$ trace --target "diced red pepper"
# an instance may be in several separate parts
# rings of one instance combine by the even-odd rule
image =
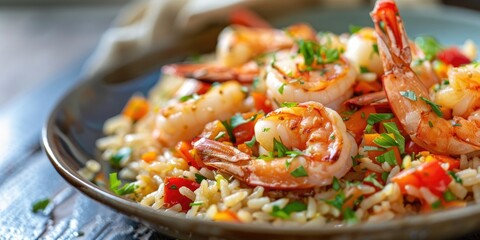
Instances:
[[[448,174],[441,166],[438,160],[433,160],[428,162],[425,162],[416,169],[409,169],[402,172],[392,178],[392,181],[397,183],[401,189],[402,193],[406,193],[405,189],[406,185],[411,185],[417,187],[417,188],[424,187],[428,188],[434,195],[440,196],[447,188],[452,179]]]
[[[190,205],[193,201],[187,197],[181,194],[179,190],[182,186],[194,191],[201,185],[194,181],[188,179],[176,177],[168,177],[165,179],[164,194],[165,192],[164,201],[165,207],[169,208],[179,203],[182,207],[182,211],[185,212],[190,209]]]
[[[453,65],[454,67],[458,67],[458,66],[471,63],[471,60],[462,53],[458,48],[454,47],[449,47],[451,48],[444,49],[437,54],[437,58],[447,64]]]
[[[122,112],[123,115],[130,118],[135,121],[139,120],[147,114],[149,110],[149,105],[148,100],[141,96],[133,96],[127,103],[124,108]]]
[[[353,134],[355,139],[357,143],[360,143],[362,139],[364,130],[367,125],[367,120],[370,114],[375,113],[377,112],[374,106],[365,106],[360,109],[354,113],[348,116],[347,115],[341,116],[349,119],[345,121],[346,128]]]
[[[259,111],[263,111],[266,114],[272,111],[273,109],[270,101],[265,94],[264,94],[257,92],[252,92],[251,95],[254,100],[255,108],[255,109]]]
[[[442,193],[447,189],[448,185],[452,180],[451,176],[449,176],[447,172],[442,168],[438,161],[434,160],[435,161],[429,161],[424,163],[418,167],[415,173],[420,179],[422,181],[422,185],[426,187],[433,193],[438,196]]]
[[[180,157],[184,159],[184,160],[188,162],[188,164],[198,169],[200,169],[203,165],[201,161],[198,161],[192,153],[193,148],[191,144],[185,141],[180,141],[176,146],[175,148],[179,156]]]
[[[432,158],[437,160],[443,163],[448,163],[449,165],[448,171],[449,170],[458,169],[460,166],[460,161],[456,159],[449,156],[437,154],[431,154]]]

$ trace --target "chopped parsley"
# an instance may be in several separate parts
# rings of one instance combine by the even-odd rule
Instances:
[[[433,209],[437,209],[441,207],[442,205],[441,200],[439,200],[435,201],[435,202],[431,204],[431,208]]]
[[[367,120],[367,124],[372,125],[373,125],[379,122],[386,120],[392,119],[395,116],[391,113],[373,113],[371,114],[370,114]]]
[[[278,141],[275,137],[273,140],[274,153],[276,153],[276,156],[281,157],[282,157],[286,156],[286,152],[290,150],[280,141]]]
[[[326,203],[340,210],[342,209],[344,202],[345,204],[346,199],[345,195],[341,190],[335,197],[333,200],[325,200]]]
[[[372,141],[376,144],[381,147],[386,148],[397,146],[399,146],[399,143],[392,137],[388,134],[387,133],[383,133],[378,137],[377,137]]]
[[[452,126],[457,127],[461,127],[462,125],[461,124],[456,122],[452,122]]]
[[[194,93],[195,94],[191,94],[180,97],[179,101],[181,102],[185,102],[192,99],[193,100],[199,99],[201,97],[198,94]]]
[[[207,178],[202,175],[198,173],[195,173],[195,181],[198,183],[200,183],[205,179]]]
[[[49,198],[45,198],[35,201],[32,205],[32,212],[34,213],[38,213],[36,212],[41,211],[45,209],[50,203],[51,202]]]
[[[137,188],[139,186],[135,183],[128,183],[120,187],[122,183],[118,178],[117,175],[117,173],[110,173],[109,177],[110,181],[110,188],[115,194],[120,195],[124,195],[133,193]]]
[[[278,91],[281,95],[282,93],[283,95],[284,89],[286,85],[284,82],[278,89]]]
[[[462,179],[455,174],[456,173],[452,171],[448,171],[448,173],[455,181],[456,182],[461,184],[463,183]]]
[[[332,181],[332,188],[336,191],[340,190],[340,186],[341,187],[338,179],[334,176],[333,180]]]
[[[205,202],[201,201],[197,201],[195,202],[191,202],[189,205],[190,207],[195,206],[200,206]]]
[[[358,161],[356,160],[363,158],[364,156],[360,154],[358,154],[354,156],[351,156],[352,161],[352,165],[354,166],[358,165]]]
[[[423,36],[415,38],[415,42],[421,49],[425,54],[427,60],[433,60],[436,56],[438,52],[442,50],[442,46],[441,45],[434,37],[428,36]]]
[[[429,127],[432,128],[433,128],[434,125],[433,124],[431,121],[428,121]]]
[[[381,163],[387,162],[389,165],[393,166],[397,164],[397,163],[394,151],[392,150],[389,151],[380,155],[376,157],[376,160]]]
[[[362,28],[361,26],[353,25],[349,25],[349,30],[351,34],[354,34],[361,30]]]
[[[349,207],[346,207],[342,212],[343,219],[349,224],[357,223],[359,221],[356,216],[354,211]]]
[[[369,71],[370,70],[366,67],[362,66],[360,66],[360,73],[364,74],[362,73],[368,73]]]
[[[387,182],[388,177],[389,173],[390,172],[382,172],[381,177],[384,182]]]
[[[387,149],[375,146],[367,146],[369,145],[363,147],[364,152],[365,151],[384,151]]]
[[[122,148],[121,148],[114,154],[110,157],[110,164],[115,167],[120,167],[121,162],[126,160],[130,157],[132,153],[132,149],[128,147],[124,147]]]
[[[289,108],[297,106],[299,104],[296,102],[284,102],[279,106],[283,107],[287,107]]]
[[[448,202],[456,200],[456,198],[454,194],[449,190],[445,191],[443,194],[443,198]]]
[[[256,142],[256,138],[254,135],[251,140],[244,143],[249,147],[252,148]]]
[[[375,44],[372,45],[373,51],[375,53],[378,55],[379,53],[378,46],[379,45],[375,43]]]
[[[293,176],[297,178],[301,177],[305,177],[308,176],[308,175],[304,167],[302,166],[304,165],[301,165],[290,173]]]
[[[265,128],[261,131],[266,132],[267,132],[271,129],[269,128]]]
[[[304,57],[304,61],[305,65],[311,67],[315,64],[326,64],[335,62],[339,59],[340,53],[338,49],[333,48],[329,48],[325,46],[322,46],[315,42],[302,40],[301,39],[297,41],[299,48],[298,52]]]
[[[405,151],[405,139],[403,135],[400,132],[398,128],[394,122],[384,122],[383,125],[388,134],[389,133],[390,133],[394,135],[396,142],[400,145],[398,146],[401,154],[403,154]]]
[[[224,131],[220,131],[222,132],[219,132],[215,138],[214,139],[214,140],[218,140],[224,137],[226,133]]]
[[[291,213],[295,212],[299,212],[304,211],[307,209],[307,205],[299,201],[295,201],[290,203],[289,203],[283,208],[278,207],[280,206],[273,206],[272,212],[270,213],[272,216],[284,219],[288,219],[289,218]]]
[[[237,114],[233,116],[228,120],[221,121],[227,132],[232,143],[236,143],[236,139],[232,130],[240,125],[256,120],[257,114],[247,119],[244,119],[243,115]]]
[[[400,91],[400,95],[404,97],[413,101],[416,101],[417,100],[417,96],[416,96],[415,92],[411,91],[412,90],[409,90],[405,91]]]
[[[440,108],[440,106],[436,104],[427,98],[423,97],[419,97],[428,104],[435,113],[437,116],[442,117],[443,117],[443,113]]]
[[[383,185],[378,182],[376,178],[377,178],[377,177],[376,173],[373,173],[371,174],[366,177],[365,177],[363,181],[365,182],[369,182],[373,184],[375,186],[381,189],[382,187],[383,189]]]
[[[179,188],[175,185],[173,183],[170,187],[169,185],[169,189],[176,190]]]

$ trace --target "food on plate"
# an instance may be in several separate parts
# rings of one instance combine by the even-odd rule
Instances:
[[[164,66],[162,79],[147,97],[134,95],[119,115],[107,120],[104,126],[105,137],[96,141],[102,157],[118,170],[110,175],[110,188],[115,194],[122,195],[150,207],[178,213],[187,217],[234,223],[297,224],[316,226],[326,224],[346,225],[382,221],[440,210],[462,207],[480,202],[480,93],[480,65],[475,62],[476,46],[468,40],[463,49],[443,46],[433,37],[418,37],[414,42],[408,38],[395,2],[391,0],[378,0],[371,14],[375,28],[350,26],[351,32],[339,35],[316,31],[306,23],[296,24],[281,30],[272,28],[262,20],[249,14],[254,20],[236,19],[236,23],[249,23],[244,26],[232,25],[220,33],[216,55],[201,56],[198,62],[178,63]],[[124,184],[119,178],[132,181]]]

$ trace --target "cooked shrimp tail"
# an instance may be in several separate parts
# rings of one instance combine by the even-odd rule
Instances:
[[[385,71],[382,81],[391,108],[403,127],[415,143],[429,151],[454,155],[471,153],[480,149],[480,120],[473,115],[467,119],[460,117],[455,117],[451,120],[444,119],[440,107],[429,98],[429,93],[426,87],[410,67],[411,55],[406,32],[394,1],[390,0],[377,1],[374,11],[371,14],[378,37],[377,40]]]
[[[206,165],[230,174],[250,185],[261,186],[277,189],[302,189],[331,184],[334,177],[341,178],[349,171],[352,165],[351,156],[356,155],[357,147],[352,136],[346,132],[346,128],[338,113],[315,102],[306,102],[293,107],[286,107],[275,110],[255,123],[255,136],[258,144],[265,154],[255,157],[241,151],[231,145],[205,138],[196,141],[193,145],[202,160]]]

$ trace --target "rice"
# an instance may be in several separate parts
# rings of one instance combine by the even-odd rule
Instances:
[[[432,157],[425,152],[414,156],[407,154],[403,156],[401,165],[391,164],[387,161],[380,163],[378,158],[370,157],[361,144],[358,149],[360,156],[354,159],[355,164],[344,177],[340,177],[333,183],[307,189],[275,190],[260,186],[251,186],[242,181],[247,177],[235,179],[231,174],[235,169],[222,172],[222,167],[215,168],[195,165],[188,156],[199,149],[188,150],[188,154],[177,150],[173,146],[169,148],[160,145],[153,135],[156,120],[155,115],[159,110],[155,110],[136,122],[122,115],[116,116],[106,121],[103,131],[108,135],[96,141],[97,148],[101,151],[101,159],[110,162],[125,148],[131,149],[129,154],[121,157],[118,164],[121,169],[118,177],[134,180],[137,188],[133,194],[126,195],[140,204],[161,211],[173,212],[188,218],[197,218],[213,221],[230,221],[254,224],[269,224],[273,226],[319,226],[327,224],[338,225],[352,224],[357,221],[361,223],[377,223],[414,214],[419,214],[423,204],[434,204],[439,202],[444,196],[425,186],[411,185],[402,185],[395,178],[406,171],[415,171]],[[447,162],[439,163],[446,174],[454,174],[452,181],[442,187],[451,192],[457,202],[474,201],[480,204],[480,158],[460,155],[458,169],[451,169],[454,165]],[[166,196],[175,189],[189,205],[186,210],[181,208],[186,204],[172,204]],[[84,169],[85,173],[91,178],[100,170],[100,163],[88,161]],[[170,179],[188,181],[192,186],[176,186],[173,190],[169,184]],[[141,156],[147,152],[156,153],[148,159]],[[297,161],[307,161],[304,156],[293,158]],[[255,149],[262,153],[269,153],[264,149]],[[347,215],[355,219],[351,221],[347,219]]]

